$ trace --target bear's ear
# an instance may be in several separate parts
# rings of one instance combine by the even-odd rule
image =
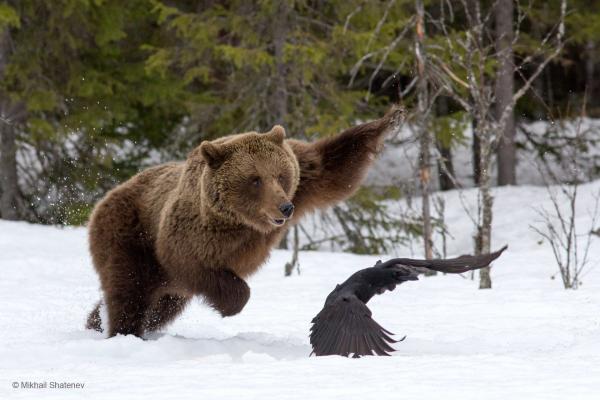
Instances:
[[[271,130],[270,132],[266,133],[267,137],[267,139],[278,145],[282,145],[286,135],[285,132],[284,128],[280,125],[275,125]]]
[[[212,169],[216,169],[225,161],[226,155],[225,149],[220,145],[215,144],[208,141],[203,141],[200,146],[200,152],[203,158]]]

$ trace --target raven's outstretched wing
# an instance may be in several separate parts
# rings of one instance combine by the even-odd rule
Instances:
[[[378,265],[380,267],[387,267],[395,265],[401,265],[426,268],[432,270],[448,273],[461,273],[482,268],[487,266],[501,255],[503,251],[507,249],[507,246],[504,247],[497,251],[492,253],[475,256],[471,255],[463,255],[459,257],[451,259],[424,260],[420,260],[404,258],[398,258],[390,260]]]
[[[313,353],[317,356],[330,355],[340,355],[347,356],[351,354],[356,357],[375,354],[380,355],[385,355],[394,350],[388,343],[398,342],[391,338],[392,333],[386,330],[371,318],[371,312],[366,305],[355,296],[341,296],[333,302],[322,309],[312,321],[310,340],[313,349]]]

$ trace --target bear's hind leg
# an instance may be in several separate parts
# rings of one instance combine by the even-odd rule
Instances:
[[[155,270],[152,265],[142,258],[137,256],[135,251],[131,250],[110,258],[110,267],[111,273],[108,277],[110,282],[104,282],[104,297],[108,318],[108,338],[119,334],[141,336],[143,332],[146,313],[154,293],[158,286],[151,277]]]
[[[86,322],[86,329],[94,330],[99,332],[103,332],[102,326],[102,322],[100,312],[101,302],[98,302],[90,313]]]
[[[147,306],[144,295],[138,291],[132,286],[133,291],[131,293],[123,292],[116,292],[106,293],[106,305],[108,313],[108,337],[112,337],[118,334],[127,335],[134,335],[139,337],[143,334],[144,322],[144,317]]]
[[[176,295],[166,294],[159,298],[151,307],[146,314],[145,323],[145,331],[150,332],[155,331],[165,326],[178,316],[185,308],[191,298]]]

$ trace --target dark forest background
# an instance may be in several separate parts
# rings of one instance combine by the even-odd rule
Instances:
[[[181,159],[201,141],[233,133],[268,130],[273,124],[283,124],[290,136],[309,140],[337,133],[354,123],[379,117],[395,102],[407,108],[407,123],[416,126],[414,140],[421,143],[421,172],[437,165],[433,180],[441,190],[453,189],[453,148],[463,141],[464,123],[474,128],[472,184],[481,185],[481,145],[478,135],[491,131],[490,152],[497,172],[489,176],[490,185],[520,184],[515,169],[516,155],[522,151],[536,152],[541,160],[560,157],[565,146],[580,146],[582,154],[593,150],[598,131],[578,141],[554,128],[534,135],[525,128],[533,121],[546,121],[549,127],[581,117],[600,118],[600,2],[579,0],[560,1],[386,0],[300,1],[68,0],[3,0],[0,4],[0,216],[4,219],[68,225],[84,224],[95,202],[113,187],[145,167],[168,160]],[[357,224],[374,222],[363,210],[377,210],[377,201],[399,199],[407,194],[402,186],[362,190],[354,200],[336,210],[342,220],[354,218]],[[348,249],[361,252],[381,251],[382,240],[359,244]],[[401,223],[420,235],[422,222],[419,217]],[[585,179],[594,179],[598,170],[592,156]],[[430,188],[421,182],[420,192]]]

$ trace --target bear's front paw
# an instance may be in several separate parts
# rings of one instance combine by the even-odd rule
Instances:
[[[219,275],[219,290],[211,296],[212,295],[207,296],[213,307],[217,311],[224,317],[232,316],[238,314],[243,309],[250,297],[250,289],[246,282],[231,271],[223,270]]]
[[[240,278],[236,277],[235,284],[231,285],[231,290],[228,296],[224,300],[224,302],[218,310],[223,317],[226,317],[235,315],[242,311],[242,310],[248,301],[250,296],[250,289],[246,282]]]

